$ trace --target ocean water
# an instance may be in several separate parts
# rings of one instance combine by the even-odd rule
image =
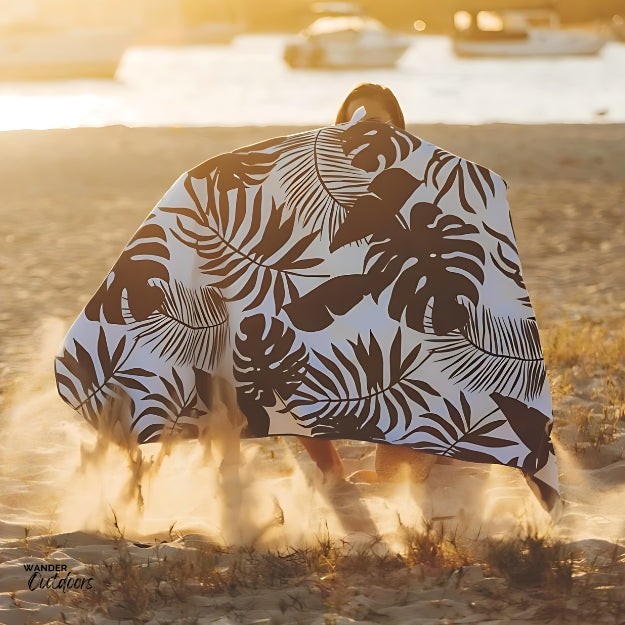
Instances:
[[[124,124],[130,126],[221,126],[285,124],[324,125],[332,123],[339,104],[350,89],[360,81],[383,82],[395,91],[410,123],[478,124],[492,122],[527,123],[578,123],[625,122],[625,43],[610,40],[598,56],[549,59],[458,59],[452,54],[450,40],[441,36],[415,36],[412,45],[396,68],[383,70],[331,71],[290,69],[281,58],[286,35],[242,35],[229,46],[155,47],[132,47],[125,52],[115,80],[88,80],[36,83],[0,83],[0,130],[31,128],[36,129]]]

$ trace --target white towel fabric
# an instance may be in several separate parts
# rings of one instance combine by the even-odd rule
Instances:
[[[291,434],[385,442],[468,461],[503,464],[521,469],[545,508],[551,511],[559,501],[557,468],[551,440],[551,400],[536,322],[522,275],[503,180],[492,171],[451,154],[391,125],[354,120],[345,124],[282,137],[213,158],[181,176],[145,220],[70,331],[55,364],[59,394],[97,428],[110,404],[121,401],[121,426],[140,443],[154,441],[166,434],[198,436],[209,417],[214,380],[230,382],[247,423],[243,434],[254,437]]]

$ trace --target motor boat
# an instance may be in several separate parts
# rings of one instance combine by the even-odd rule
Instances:
[[[123,55],[131,40],[131,33],[129,29],[121,28],[53,27],[38,23],[15,23],[3,25],[0,31],[0,81],[24,81],[57,80],[87,78],[99,78],[110,79],[114,77]]]
[[[470,57],[503,57],[581,55],[597,55],[609,39],[603,33],[577,29],[561,29],[558,12],[548,9],[528,9],[523,10],[478,11],[480,12],[460,11],[454,15],[453,51],[457,56]]]
[[[385,68],[394,67],[412,43],[409,37],[386,28],[379,20],[362,14],[357,8],[350,12],[349,7],[350,3],[332,3],[341,5],[341,9],[334,9],[331,13],[319,17],[293,39],[286,43],[283,54],[284,61],[292,68]],[[330,10],[317,7],[316,13]]]

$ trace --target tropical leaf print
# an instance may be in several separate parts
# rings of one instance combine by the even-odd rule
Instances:
[[[383,435],[399,425],[404,428],[408,426],[415,405],[428,411],[428,397],[440,396],[438,392],[418,377],[420,345],[416,345],[407,355],[402,356],[402,332],[398,328],[387,358],[375,336],[370,332],[368,348],[359,335],[355,342],[347,341],[354,355],[348,356],[332,344],[332,357],[313,350],[318,365],[308,363],[304,381],[286,404],[284,410],[291,412],[296,419],[316,435],[332,433],[338,437],[350,431],[350,436],[372,436],[377,440],[384,440]]]
[[[73,340],[74,355],[66,347],[56,361],[56,382],[60,394],[74,409],[79,410],[93,427],[97,428],[99,416],[107,403],[115,400],[120,394],[122,388],[148,393],[148,387],[139,379],[153,377],[154,373],[138,367],[123,368],[136,346],[136,342],[131,345],[130,349],[126,349],[126,336],[122,337],[111,352],[108,344],[104,328],[100,327],[97,344],[97,354],[91,354],[80,342]]]
[[[308,355],[302,343],[296,346],[296,335],[292,328],[284,325],[280,320],[272,318],[268,326],[263,314],[256,314],[244,319],[235,338],[234,365],[234,376],[238,386],[247,395],[264,406],[275,406],[274,392],[278,392],[282,398],[289,398],[304,378],[308,361]]]
[[[389,169],[393,167],[400,161],[405,159],[421,145],[421,140],[398,128],[391,125],[362,121],[346,128],[341,138],[344,154],[351,157],[351,164],[355,167],[370,172],[377,172],[380,168]]]
[[[487,168],[458,157],[440,149],[436,149],[426,167],[425,174],[425,180],[433,185],[439,191],[433,203],[437,204],[457,185],[458,199],[461,207],[467,212],[476,213],[476,209],[466,191],[471,189],[478,195],[483,209],[487,209],[489,198],[495,198],[495,184],[492,174]]]
[[[152,283],[155,279],[169,281],[169,274],[166,264],[170,257],[165,230],[159,225],[148,220],[135,234],[111,270],[109,275],[85,308],[85,316],[92,321],[99,321],[102,312],[107,322],[115,324],[125,323],[122,313],[122,292],[127,291],[127,304],[133,319],[144,320],[162,304],[163,292]]]
[[[471,407],[464,393],[460,392],[460,409],[447,399],[443,399],[448,414],[445,416],[430,412],[416,416],[414,420],[418,425],[407,432],[400,439],[416,449],[453,457],[458,456],[468,461],[467,452],[473,453],[472,459],[486,452],[477,452],[466,445],[495,449],[512,446],[517,442],[489,435],[494,431],[506,423],[506,419],[489,419],[499,410],[497,408],[472,424]],[[417,434],[417,439],[427,437],[427,440],[408,441]],[[493,455],[485,454],[492,459]]]
[[[468,461],[506,464],[520,468],[548,508],[557,504],[557,469],[550,439],[549,392],[536,324],[525,287],[502,181],[495,173],[421,141],[402,130],[374,122],[358,122],[275,139],[208,160],[181,177],[147,218],[73,328],[55,365],[60,395],[101,431],[121,431],[120,445],[160,441],[166,445],[172,436],[211,438],[215,433],[214,409],[225,407],[232,425],[247,437],[300,433],[315,437],[351,439],[393,444]]]
[[[244,192],[245,188],[258,186],[266,180],[275,165],[276,155],[261,150],[279,143],[281,140],[275,140],[265,145],[259,145],[220,155],[206,161],[190,170],[184,182],[184,186],[191,196],[199,211],[204,213],[208,206],[203,206],[193,188],[193,179],[205,179],[210,181],[212,186],[222,195],[226,196],[229,191]]]
[[[344,130],[340,127],[331,127],[312,132],[302,133],[287,138],[280,148],[280,158],[276,164],[275,173],[285,193],[285,209],[290,213],[296,214],[298,222],[308,229],[322,232],[331,239],[345,217],[348,210],[359,195],[365,193],[372,176],[368,173],[355,167],[346,153],[344,142]]]
[[[549,454],[555,454],[550,435],[553,423],[549,417],[537,409],[532,408],[512,397],[508,397],[494,391],[490,396],[506,418],[514,432],[530,451],[523,463],[522,469],[530,475],[544,467],[547,463]]]
[[[139,444],[158,441],[165,435],[186,438],[197,438],[199,430],[198,425],[199,416],[206,411],[206,397],[201,397],[197,389],[197,384],[191,384],[185,385],[176,369],[172,368],[168,377],[157,376],[165,392],[161,393],[150,392],[143,397],[143,403],[148,403],[147,407],[134,417],[131,426],[131,431],[136,432]],[[207,377],[210,387],[210,374],[200,370],[194,369],[196,383],[199,378]],[[200,380],[200,387],[207,385],[206,381]]]
[[[160,210],[179,215],[174,236],[183,243],[192,248],[203,261],[200,270],[209,277],[213,286],[221,290],[225,301],[251,299],[244,310],[250,310],[257,306],[272,292],[276,315],[286,302],[297,298],[299,294],[293,278],[298,277],[329,277],[311,274],[306,271],[324,262],[320,257],[306,257],[305,252],[318,235],[317,231],[308,232],[299,238],[293,238],[295,215],[293,214],[284,221],[282,207],[273,204],[270,210],[263,209],[262,189],[258,189],[250,206],[244,202],[237,202],[233,210],[224,210],[219,220],[215,222],[209,218],[200,229],[185,225],[181,217],[191,217],[196,223],[203,218],[190,209],[166,207]]]
[[[481,307],[467,311],[467,322],[462,328],[453,331],[446,336],[432,337],[428,340],[436,346],[429,350],[432,358],[437,362],[445,363],[442,370],[448,373],[451,379],[463,384],[466,390],[504,393],[529,400],[540,394],[546,381],[546,374],[537,326],[534,318],[521,318],[497,317],[487,308]]]
[[[518,259],[518,253],[516,244],[506,235],[488,226],[485,222],[483,226],[486,232],[497,240],[497,253],[496,255],[491,252],[490,256],[492,261],[495,266],[501,273],[514,282],[519,289],[526,291],[526,287],[523,279],[521,273],[520,263]],[[528,296],[522,296],[518,299],[526,306],[530,306]],[[504,249],[507,251],[508,255],[504,254]]]
[[[359,303],[369,293],[369,287],[366,276],[349,274],[329,279],[299,298],[286,305],[284,309],[294,327],[307,332],[317,332],[328,328],[334,321],[335,317],[345,315]]]
[[[138,332],[137,339],[140,344],[148,346],[152,352],[179,365],[189,365],[202,369],[211,370],[217,366],[226,346],[229,333],[229,319],[225,303],[218,290],[211,287],[203,287],[198,290],[188,288],[179,282],[175,281],[163,287],[164,299],[162,305],[144,321],[128,323]]]
[[[388,228],[382,229],[372,237],[365,259],[365,270],[373,296],[376,301],[387,287],[392,288],[388,309],[390,317],[399,321],[405,313],[408,327],[424,332],[425,313],[430,301],[432,308],[431,321],[433,330],[436,334],[443,335],[466,324],[467,310],[458,300],[462,295],[476,305],[479,298],[478,286],[482,284],[484,279],[483,265],[485,258],[483,249],[479,243],[469,237],[479,234],[477,228],[452,215],[444,214],[440,208],[432,204],[421,202],[411,208],[409,226],[404,228],[398,221],[389,222]]]
[[[263,436],[268,434],[269,418],[264,408],[276,405],[276,394],[287,400],[304,379],[308,362],[308,355],[303,344],[296,345],[296,336],[294,331],[274,317],[268,325],[263,315],[257,314],[244,319],[234,340],[234,375],[237,385],[237,396],[240,408],[248,419],[247,436]]]
[[[359,241],[374,233],[381,231],[386,231],[397,225],[405,227],[400,211],[422,182],[400,167],[384,170],[375,177],[369,186],[366,194],[359,197],[348,211],[344,221],[338,228],[329,247],[330,253],[347,244]]]

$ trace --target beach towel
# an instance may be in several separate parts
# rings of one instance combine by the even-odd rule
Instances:
[[[139,445],[172,436],[200,437],[205,434],[217,382],[230,386],[245,420],[242,436],[302,435],[385,443],[472,462],[500,464],[520,469],[543,506],[550,511],[559,502],[556,459],[551,441],[552,407],[537,325],[523,277],[503,180],[496,173],[392,126],[370,121],[351,122],[269,140],[212,158],[181,175],[147,217],[69,331],[54,364],[59,395],[98,429],[111,402],[122,406],[121,426]]]

